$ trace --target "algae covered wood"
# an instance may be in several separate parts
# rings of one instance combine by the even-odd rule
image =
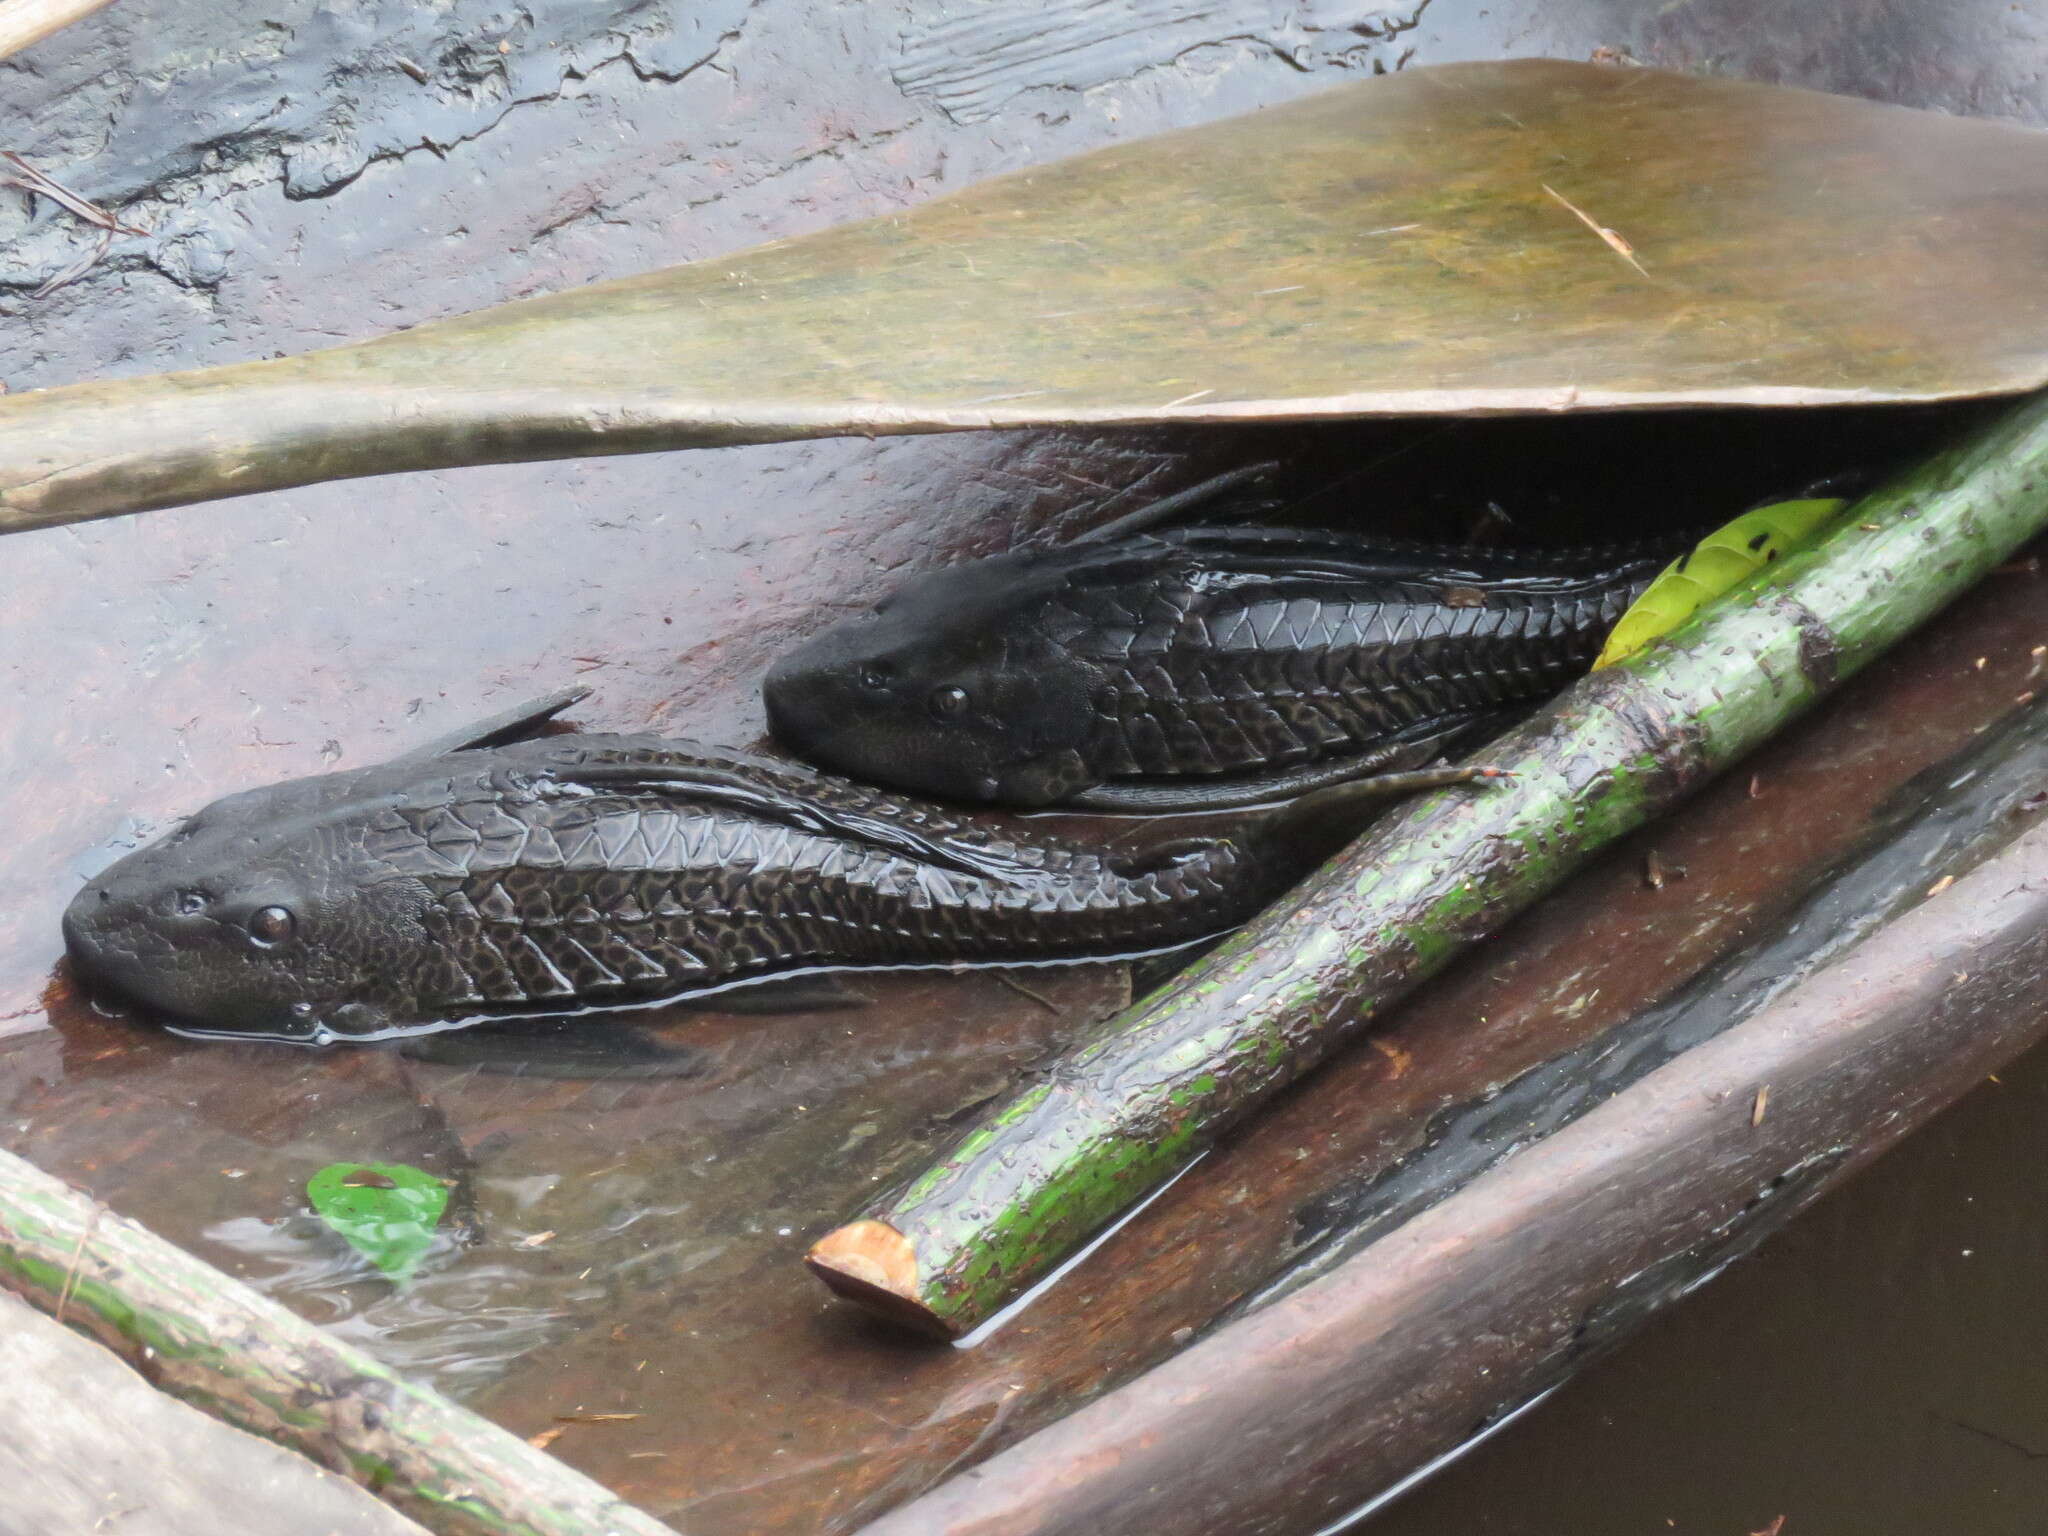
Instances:
[[[1864,499],[1827,538],[1706,608],[1673,635],[1589,678],[1487,751],[1517,777],[1509,788],[1435,795],[1390,816],[1325,870],[1208,959],[1138,1005],[998,1110],[920,1178],[815,1244],[806,1260],[828,1285],[886,1315],[945,1336],[969,1331],[1034,1283],[1260,1104],[1364,1028],[1376,1014],[1563,878],[1599,848],[1671,805],[1746,752],[1964,590],[2048,522],[2048,396],[2036,396],[1989,428]]]
[[[1544,60],[1423,68],[1010,175],[906,211],[717,258],[424,325],[376,341],[280,360],[54,389],[0,400],[0,530],[14,530],[338,478],[433,467],[826,436],[1092,423],[1208,422],[1732,403],[1775,405],[1978,397],[2048,384],[2048,154],[2034,131],[1779,87]]]
[[[1566,1126],[1520,1149],[1299,1289],[1222,1328],[1172,1359],[863,1529],[862,1536],[1148,1536],[1164,1528],[1263,1536],[1349,1529],[1438,1460],[1545,1392],[1580,1363],[1695,1287],[2048,1033],[2048,827],[2037,822],[2001,849],[1871,932],[1863,942],[1760,1007],[1755,986],[1717,998],[1732,1027],[1657,1068]]]
[[[491,1423],[414,1383],[187,1253],[11,1154],[0,1153],[0,1283],[112,1347],[154,1384],[226,1421],[289,1447],[362,1484],[441,1536],[673,1536],[669,1529],[560,1462]]]
[[[355,1485],[276,1445],[260,1441],[156,1390],[101,1346],[55,1323],[11,1295],[0,1293],[0,1512],[4,1528],[21,1536],[68,1536],[115,1532],[122,1524],[151,1536],[222,1536],[224,1507],[235,1510],[234,1530],[271,1536],[424,1536],[423,1528]]]

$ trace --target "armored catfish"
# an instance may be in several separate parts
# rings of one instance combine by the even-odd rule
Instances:
[[[1310,815],[1274,814],[1246,831],[1161,839],[1133,854],[1104,852],[1025,828],[995,832],[930,805],[764,758],[647,736],[572,735],[410,760],[260,788],[222,799],[88,883],[63,920],[72,963],[93,984],[141,1002],[186,1032],[320,1043],[407,1035],[500,1017],[633,1005],[825,969],[1065,960],[1156,951],[1222,932],[1249,916],[1358,824],[1327,800]]]
[[[779,660],[763,686],[772,731],[788,749],[835,771],[965,803],[1142,810],[1198,809],[1259,802],[1383,767],[1409,768],[1559,690],[1591,665],[1607,632],[1675,550],[1673,546],[1533,551],[1406,546],[1334,532],[1199,526],[976,561],[920,576],[866,614],[833,626]]]

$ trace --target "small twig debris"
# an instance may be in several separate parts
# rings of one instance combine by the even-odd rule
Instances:
[[[54,1319],[60,1325],[64,1323],[68,1305],[76,1287],[84,1254],[105,1208],[95,1201],[72,1255],[64,1282],[61,1288],[53,1313]]]
[[[1610,248],[1646,279],[1649,275],[1635,255],[1633,245],[1616,231],[1601,224],[1546,183],[1542,183],[1543,190],[1576,216]]]
[[[1024,984],[1006,973],[999,971],[994,973],[994,979],[1000,984],[1037,1004],[1057,1017],[1064,1017],[1066,1009],[1042,993]]]
[[[2015,1453],[2025,1460],[2035,1462],[2048,1460],[2048,1450],[2038,1449],[2021,1441],[1969,1421],[1942,1415],[1935,1415],[1938,1419],[1955,1427]]]
[[[61,185],[34,168],[20,155],[12,151],[0,151],[0,160],[6,163],[7,169],[0,169],[0,181],[52,200],[86,222],[111,233],[141,235],[148,232],[138,228],[122,225],[113,214]]]
[[[34,196],[42,196],[58,204],[78,218],[102,231],[99,238],[85,256],[49,278],[32,295],[38,300],[72,282],[92,268],[105,255],[115,234],[143,236],[148,231],[123,224],[111,212],[75,193],[34,168],[23,157],[12,151],[0,151],[0,185],[16,187]]]
[[[1752,1128],[1759,1127],[1765,1118],[1770,1094],[1770,1085],[1766,1084],[1759,1087],[1754,1098],[1750,1121]]]

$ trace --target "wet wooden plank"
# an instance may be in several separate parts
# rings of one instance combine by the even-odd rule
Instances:
[[[286,1445],[371,1489],[445,1536],[668,1536],[669,1529],[549,1456],[249,1289],[85,1193],[10,1155],[0,1157],[0,1275],[8,1288],[116,1352],[157,1386],[242,1429]]]
[[[96,1536],[100,1532],[147,1531],[153,1536],[215,1536],[230,1517],[237,1528],[279,1536],[424,1536],[423,1529],[347,1481],[288,1451],[238,1431],[154,1389],[103,1349],[0,1292],[0,1529],[43,1536]]]
[[[133,379],[0,400],[0,532],[396,470],[809,438],[1008,427],[1204,423],[1719,404],[1802,405],[1935,400],[2016,392],[2048,382],[2048,159],[2033,131],[1740,82],[1546,59],[1414,68],[1243,118],[1125,144],[976,186],[909,211],[719,258],[433,323],[350,348],[159,379]]]

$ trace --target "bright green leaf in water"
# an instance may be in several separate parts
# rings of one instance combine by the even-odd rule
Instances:
[[[315,1211],[340,1235],[394,1281],[404,1282],[432,1244],[434,1231],[449,1201],[449,1187],[441,1178],[405,1164],[344,1162],[328,1165],[308,1179],[307,1190]]]
[[[1728,591],[1786,553],[1812,542],[1849,504],[1843,499],[1804,499],[1775,503],[1749,511],[1717,530],[1664,569],[1616,624],[1595,664],[1596,670],[1616,663],[1679,626],[1707,601]]]

